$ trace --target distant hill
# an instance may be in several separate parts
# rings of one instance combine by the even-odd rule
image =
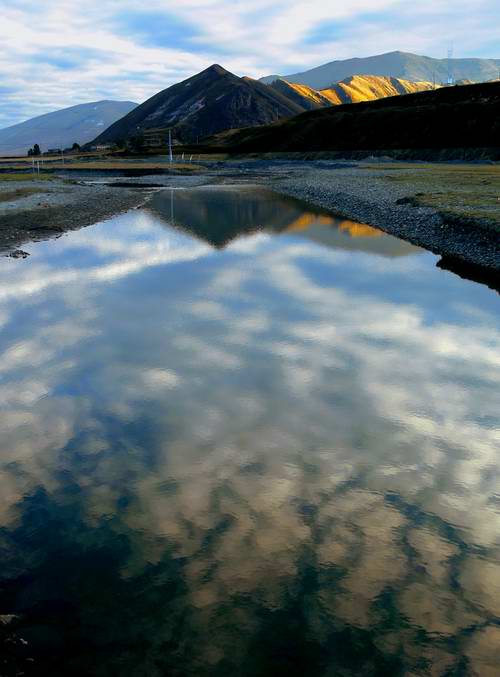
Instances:
[[[254,129],[243,129],[212,139],[211,150],[220,149],[226,152],[326,151],[363,150],[473,148],[500,148],[500,82],[486,83],[442,88],[435,91],[427,91],[362,103],[334,106],[330,108],[308,112],[283,122]]]
[[[289,82],[281,79],[273,82],[270,86],[294,101],[305,109],[311,110],[328,106],[366,101],[429,90],[435,88],[432,82],[411,82],[406,80],[390,77],[366,75],[357,75],[349,77],[327,89],[316,90],[306,85]]]
[[[155,95],[113,124],[95,139],[94,143],[110,143],[140,135],[144,130],[171,127],[174,139],[184,142],[193,142],[206,136],[228,129],[265,124],[283,118],[288,118],[306,110],[284,96],[278,91],[250,78],[240,78],[218,65],[213,65],[202,72]]]
[[[90,141],[100,132],[136,107],[136,103],[128,101],[116,101],[105,100],[73,106],[39,116],[18,124],[0,130],[0,154],[10,155],[19,154],[26,154],[29,148],[38,143],[42,151],[52,148],[63,148],[71,146],[75,142],[82,145]]]
[[[273,75],[262,78],[261,81],[268,84],[281,77],[290,82],[303,84],[316,89],[325,89],[338,82],[350,76],[357,75],[379,75],[399,78],[412,81],[422,81],[446,83],[448,75],[448,59],[437,59],[399,51],[368,57],[334,61],[303,72],[282,76]],[[451,59],[453,76],[455,80],[467,80],[475,82],[485,82],[499,77],[500,59],[465,58],[467,59]]]

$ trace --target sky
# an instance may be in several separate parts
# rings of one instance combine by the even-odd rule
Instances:
[[[332,60],[401,50],[443,58],[453,41],[455,57],[500,58],[500,41],[498,31],[500,12],[498,0],[347,0],[179,0],[150,0],[146,3],[126,0],[0,0],[0,129],[37,115],[80,103],[105,99],[133,100],[140,103],[155,93],[202,70],[213,63],[219,63],[236,74],[257,77],[273,73],[285,74],[307,69]]]

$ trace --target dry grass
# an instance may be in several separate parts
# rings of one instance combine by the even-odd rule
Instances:
[[[389,165],[364,165],[370,168],[388,172],[387,180],[411,184],[415,202],[420,205],[432,207],[445,216],[466,221],[475,220],[483,225],[500,231],[500,165],[451,165],[394,163]]]
[[[118,171],[156,171],[197,172],[204,168],[194,163],[180,162],[169,163],[167,159],[163,161],[142,161],[123,159],[86,159],[72,160],[66,159],[64,163],[60,159],[54,158],[49,161],[44,159],[40,164],[40,173],[22,172],[27,169],[26,164],[0,164],[0,169],[7,170],[7,173],[0,173],[0,181],[26,181],[49,178],[47,172],[63,171]]]
[[[0,192],[0,203],[14,201],[42,192],[39,188],[21,188],[9,191],[4,191]]]
[[[335,105],[345,103],[346,98],[354,103],[365,102],[402,94],[394,84],[391,78],[384,76],[360,75],[355,75],[350,79],[348,83],[340,82],[328,89],[320,90],[320,94],[326,97],[329,101]],[[414,93],[433,89],[433,84],[429,82],[412,82],[403,79],[399,79],[400,85],[404,87],[405,93]]]
[[[195,163],[199,161],[208,161],[212,162],[223,161],[227,160],[230,156],[226,153],[199,153],[189,150],[185,152],[185,157],[189,157],[192,153]],[[174,161],[178,155],[174,156]],[[235,131],[233,130],[227,130],[230,131]]]
[[[61,163],[51,166],[51,169],[78,170],[175,170],[192,171],[194,172],[203,169],[200,165],[185,163],[174,163],[170,164],[168,161],[160,162],[142,162],[122,160],[104,160],[102,161],[72,162]]]
[[[21,182],[44,181],[52,179],[49,175],[33,173],[19,173],[13,172],[11,173],[0,173],[0,184],[6,182]]]
[[[144,162],[125,160],[100,160],[74,161],[66,160],[63,164],[60,160],[53,160],[47,165],[45,160],[40,166],[40,170],[56,171],[63,170],[172,170],[197,171],[203,168],[195,163],[175,163],[170,164],[167,160],[159,162]],[[0,164],[0,169],[9,170],[13,172],[27,169],[25,165],[10,165]],[[35,173],[24,174],[0,174],[0,176],[43,176]]]
[[[25,156],[20,156],[0,157],[0,161],[1,165],[10,166],[14,164],[32,165],[33,160],[41,164],[57,162],[61,162],[61,155],[55,155],[47,156],[43,155],[35,157]],[[102,154],[93,152],[87,153],[64,155],[65,162],[69,162],[75,159],[90,158],[100,158],[104,156]]]
[[[31,159],[28,163],[18,159],[14,162],[10,162],[3,159],[0,162],[0,169],[4,170],[13,171],[24,171],[28,170],[32,171],[32,166]],[[61,158],[44,158],[43,160],[39,160],[39,165],[40,171],[47,168],[52,168],[55,163],[61,163]],[[69,162],[66,159],[65,162]]]

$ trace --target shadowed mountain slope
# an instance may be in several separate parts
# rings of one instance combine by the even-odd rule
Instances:
[[[106,130],[95,139],[96,143],[108,143],[137,136],[147,129],[171,127],[174,139],[185,142],[193,142],[200,138],[225,130],[246,126],[262,125],[283,118],[288,118],[306,110],[280,93],[258,81],[247,78],[240,78],[218,65],[214,65],[200,73],[180,83],[174,85],[156,94]]]
[[[255,129],[244,129],[213,139],[212,148],[219,147],[230,152],[313,151],[444,148],[500,148],[500,82],[450,87],[363,103],[336,106],[326,109],[308,112],[287,121]]]
[[[363,74],[379,75],[399,78],[416,82],[425,81],[443,83],[447,81],[448,73],[448,59],[439,59],[398,51],[364,58],[357,58],[333,61],[315,68],[298,73],[282,76],[271,75],[260,80],[268,84],[280,77],[292,82],[306,85],[316,89],[327,89],[334,83],[354,75]],[[475,82],[483,82],[497,78],[500,66],[500,59],[488,59],[469,58],[451,60],[453,76],[455,80],[469,80]]]
[[[18,124],[0,130],[0,154],[26,154],[29,148],[38,143],[42,151],[52,148],[63,148],[71,146],[75,142],[82,145],[92,140],[95,136],[136,107],[136,103],[128,101],[117,101],[104,100],[74,106],[39,116]]]

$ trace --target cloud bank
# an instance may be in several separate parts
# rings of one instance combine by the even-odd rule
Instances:
[[[292,72],[335,59],[362,56],[399,49],[440,57],[446,56],[448,42],[454,40],[456,56],[499,57],[497,30],[500,13],[494,0],[457,1],[427,0],[411,4],[401,0],[354,0],[350,3],[286,0],[256,0],[252,3],[224,0],[153,0],[143,9],[129,0],[89,0],[85,3],[74,0],[49,0],[41,4],[30,0],[3,0],[0,27],[0,128],[67,106],[100,99],[113,99],[143,101],[156,92],[217,62],[240,75],[260,76],[274,72]]]

